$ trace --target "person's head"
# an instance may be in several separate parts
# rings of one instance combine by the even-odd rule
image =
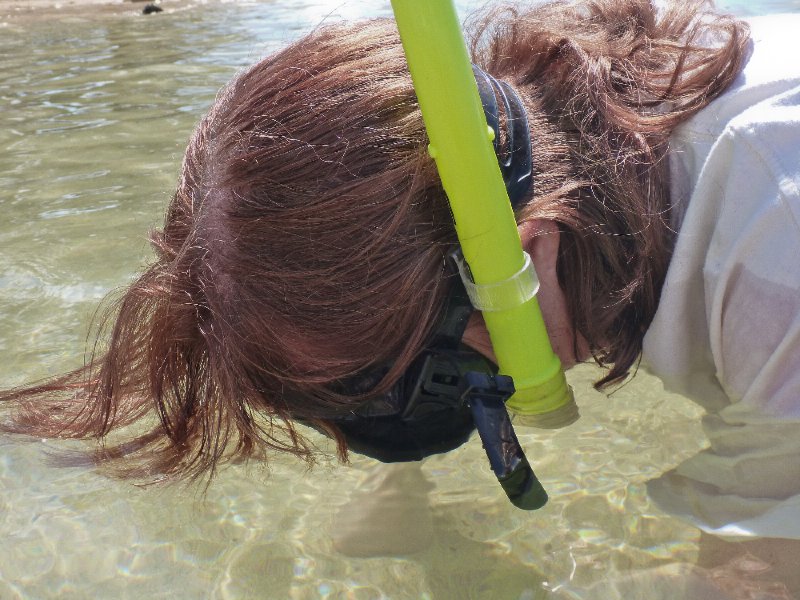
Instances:
[[[191,137],[163,230],[152,234],[157,260],[125,293],[111,329],[109,352],[85,369],[15,395],[21,399],[51,394],[64,412],[48,416],[29,402],[16,430],[99,435],[152,411],[160,418],[154,430],[119,452],[144,455],[151,466],[170,473],[197,473],[216,464],[229,448],[248,456],[269,447],[310,457],[311,449],[291,423],[299,418],[337,435],[330,418],[350,412],[368,396],[389,388],[425,344],[440,317],[453,277],[446,258],[457,242],[447,201],[426,148],[427,140],[396,29],[391,19],[324,26],[239,74],[220,94]],[[573,328],[586,339],[596,359],[612,368],[601,384],[624,378],[640,353],[642,337],[655,311],[671,248],[665,160],[671,130],[718,95],[737,73],[747,35],[741,23],[717,17],[703,24],[685,4],[659,18],[648,1],[607,0],[497,10],[482,16],[473,26],[473,62],[515,88],[527,106],[532,138],[533,187],[517,217],[527,245],[540,232],[556,233],[557,277]],[[389,368],[368,394],[344,394],[340,383],[383,364]],[[70,408],[62,392],[78,388],[87,407]],[[721,46],[695,46],[702,32],[720,33]]]

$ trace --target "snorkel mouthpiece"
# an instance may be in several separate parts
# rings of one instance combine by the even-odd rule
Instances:
[[[492,469],[512,504],[522,509],[533,510],[540,508],[546,504],[548,496],[536,477],[522,450],[514,431],[504,402],[514,393],[513,381],[510,377],[499,375],[495,376],[476,372],[468,372],[462,379],[463,397],[467,397],[475,425],[481,439]]]
[[[577,419],[577,410],[558,358],[552,350],[535,294],[539,284],[531,281],[536,276],[523,251],[508,193],[493,145],[495,132],[488,123],[452,0],[392,0],[392,6],[430,143],[429,152],[434,159],[449,202],[465,265],[461,270],[465,286],[485,301],[482,311],[501,374],[512,378],[516,390],[505,406],[517,414],[517,422],[548,427],[567,425]],[[513,503],[515,497],[530,498],[515,505],[534,509],[546,501],[546,495],[530,470],[522,457],[509,461],[498,476],[504,485],[513,486],[519,477],[524,487],[538,488],[536,493],[527,492],[510,494]],[[509,422],[494,417],[496,408],[506,410],[495,401],[480,401],[481,406],[490,406],[485,422],[497,428],[495,438],[517,441]],[[480,77],[485,89],[497,89],[506,107],[506,120],[526,118],[510,108],[510,87],[488,77]],[[491,460],[494,445],[503,457],[504,442],[488,443],[483,439]]]

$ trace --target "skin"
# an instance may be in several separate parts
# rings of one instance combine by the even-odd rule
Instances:
[[[556,223],[546,220],[533,220],[519,225],[518,229],[523,247],[530,255],[540,282],[540,289],[537,296],[552,347],[565,369],[572,367],[578,362],[589,358],[590,354],[586,340],[574,330],[567,308],[565,295],[559,284],[556,269],[556,262],[560,240],[560,233]],[[490,339],[482,317],[478,311],[471,316],[462,339],[464,343],[496,363]]]

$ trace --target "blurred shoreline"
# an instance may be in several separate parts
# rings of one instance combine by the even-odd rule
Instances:
[[[218,0],[27,0],[0,0],[0,26],[11,24],[23,24],[27,22],[91,20],[107,17],[127,16],[139,18],[157,18],[161,15],[181,10],[192,6],[218,3]],[[155,5],[163,11],[145,15],[143,11],[147,5]]]

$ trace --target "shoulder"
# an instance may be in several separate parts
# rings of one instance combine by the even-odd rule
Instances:
[[[784,393],[800,398],[800,390],[786,391],[785,386],[796,386],[790,370],[800,371],[800,273],[796,257],[800,255],[800,76],[743,81],[682,128],[672,141],[673,224],[679,232],[658,309],[644,343],[645,361],[675,389],[700,400],[708,408],[715,411],[730,402],[753,401],[764,410]],[[793,401],[791,409],[780,408],[800,412],[800,402]]]

